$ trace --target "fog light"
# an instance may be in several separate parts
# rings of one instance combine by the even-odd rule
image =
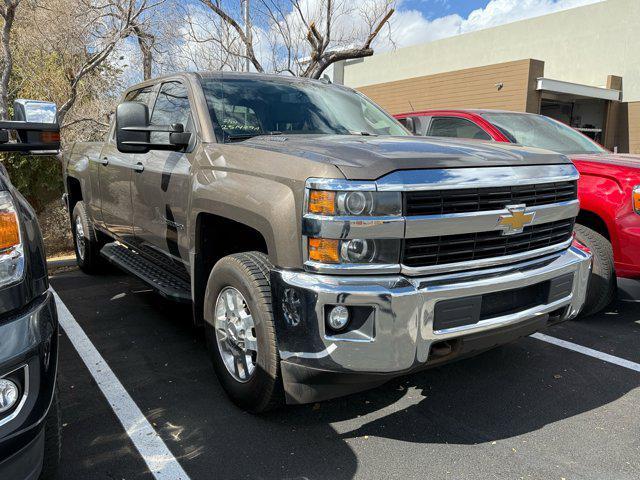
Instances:
[[[328,321],[329,325],[332,329],[337,331],[341,330],[346,326],[349,321],[349,312],[347,308],[343,306],[336,306],[331,309],[328,317]]]
[[[14,407],[19,397],[19,389],[17,385],[10,380],[6,379],[0,379],[0,414],[7,411]]]

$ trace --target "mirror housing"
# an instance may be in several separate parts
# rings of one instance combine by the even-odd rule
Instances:
[[[146,153],[150,150],[149,145],[150,136],[149,125],[149,112],[147,106],[137,102],[123,102],[117,106],[115,123],[117,149],[123,153]]]
[[[415,123],[413,118],[411,117],[407,117],[399,119],[398,119],[401,124],[414,135],[416,134]]]
[[[162,126],[150,125],[148,106],[135,102],[124,102],[117,106],[116,115],[116,141],[118,150],[123,153],[147,153],[152,150],[160,150],[179,151],[184,149],[190,144],[191,132],[184,132],[184,125],[179,123],[168,126]],[[151,133],[163,133],[169,133],[169,144],[155,144],[150,141]]]
[[[27,122],[51,124],[58,124],[57,113],[57,107],[55,103],[28,99],[16,99],[14,102],[14,120]]]
[[[14,121],[0,121],[0,152],[18,152],[36,155],[53,155],[58,153],[60,148],[60,129],[58,124],[57,109],[55,103],[24,99],[19,99],[14,102]]]

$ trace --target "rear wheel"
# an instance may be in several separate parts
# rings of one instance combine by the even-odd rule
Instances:
[[[259,252],[246,252],[225,257],[215,265],[210,275],[207,288],[209,303],[204,306],[213,324],[206,322],[207,345],[218,377],[224,389],[234,402],[242,408],[255,413],[263,412],[279,406],[283,400],[283,393],[273,316],[269,272],[272,267],[266,256]]]
[[[591,250],[593,257],[592,269],[589,280],[585,304],[582,311],[582,316],[587,316],[595,314],[607,307],[614,300],[617,289],[617,284],[613,254],[611,243],[603,236],[597,232],[581,224],[576,224],[575,228],[576,238]]]
[[[99,253],[105,242],[100,240],[89,219],[83,202],[76,202],[72,215],[72,223],[74,244],[77,263],[81,270],[86,273],[92,274],[101,272],[105,266],[105,262]]]

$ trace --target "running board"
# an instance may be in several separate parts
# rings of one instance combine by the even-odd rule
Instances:
[[[103,247],[100,253],[110,262],[127,272],[137,277],[152,287],[161,295],[171,300],[189,304],[192,300],[190,284],[184,279],[170,272],[133,250],[128,248],[121,244],[115,242],[107,244]]]

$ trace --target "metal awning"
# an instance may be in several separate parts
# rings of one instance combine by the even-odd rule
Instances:
[[[537,79],[537,90],[570,95],[587,98],[594,98],[606,100],[621,101],[621,91],[618,90],[573,83],[546,78],[541,77]]]

